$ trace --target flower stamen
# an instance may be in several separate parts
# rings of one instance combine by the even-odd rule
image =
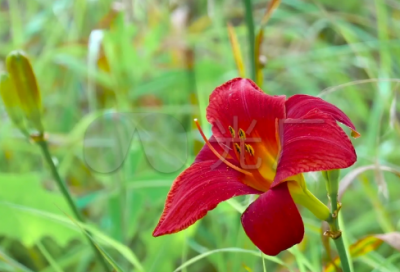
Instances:
[[[229,125],[229,130],[232,137],[233,138],[235,138],[235,133],[234,129],[230,126]]]
[[[252,156],[254,156],[254,149],[250,144],[246,144],[245,147],[247,152]]]
[[[234,165],[228,161],[222,156],[218,153],[208,140],[201,128],[199,123],[197,119],[194,119],[194,121],[203,139],[212,152],[216,155],[218,159],[219,159],[228,166],[237,171],[243,173],[243,174],[252,176],[252,173],[251,173],[240,168]]]
[[[239,156],[241,153],[241,149],[239,144],[237,143],[234,144],[236,150]]]
[[[243,129],[239,129],[238,134],[239,134],[239,138],[242,140],[245,140],[246,139],[245,132],[244,133]]]

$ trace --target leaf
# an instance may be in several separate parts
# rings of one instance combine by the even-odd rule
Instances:
[[[374,165],[369,165],[356,168],[350,172],[340,181],[339,185],[338,200],[340,200],[346,190],[350,185],[359,175],[368,170],[372,170],[377,169],[383,171],[391,172],[400,177],[400,171],[397,170],[393,168],[387,166],[372,164]]]
[[[353,259],[364,255],[376,249],[384,242],[388,244],[400,252],[400,232],[391,232],[391,233],[371,235],[365,237],[359,240],[355,243],[350,246],[349,252]],[[333,262],[328,265],[324,270],[324,272],[334,272],[335,270],[334,266],[340,266],[340,261],[339,257],[336,257]]]
[[[264,28],[267,23],[273,12],[279,5],[281,1],[282,0],[271,0],[268,4],[266,11],[262,19],[260,29],[256,37],[255,46],[255,53],[256,77],[256,82],[259,87],[262,88],[263,78],[262,73],[262,69],[265,65],[265,63],[261,63],[261,47],[263,42],[264,34]]]
[[[253,270],[245,264],[243,263],[242,265],[244,269],[248,272],[253,272]]]
[[[261,63],[261,48],[264,35],[264,32],[262,27],[256,37],[255,46],[255,53],[256,73],[256,82],[259,87],[262,88],[263,79],[262,70],[265,64]]]
[[[83,235],[84,235],[90,240],[100,253],[101,256],[113,267],[113,271],[123,272],[123,271],[110,255],[99,246],[96,242],[91,236],[91,234],[86,231],[74,218],[70,217],[70,220],[78,227],[79,227]],[[108,267],[104,267],[102,268],[106,268]]]
[[[198,33],[204,33],[205,30],[211,25],[212,25],[212,21],[211,21],[210,17],[205,15],[199,18],[192,23],[190,25],[188,28],[189,33],[193,34]]]
[[[115,250],[139,271],[144,271],[144,270],[138,258],[132,250],[128,247],[104,234],[100,231],[94,227],[87,224],[82,223],[76,223],[76,221],[73,221],[64,214],[62,216],[58,214],[31,208],[6,202],[0,201],[0,208],[2,205],[9,208],[13,212],[18,211],[23,214],[29,215],[36,218],[48,220],[60,226],[63,226],[70,229],[71,231],[75,231],[80,238],[82,229],[82,228],[90,232],[93,239],[96,239],[96,242],[102,245],[113,248]],[[80,226],[78,228],[77,224]]]
[[[390,232],[392,233],[380,234],[374,236],[379,239],[380,239],[394,248],[399,251],[400,251],[400,232]]]
[[[271,0],[268,4],[266,11],[262,19],[261,24],[261,28],[263,28],[266,24],[271,16],[273,12],[280,4],[281,0]]]
[[[81,239],[82,236],[69,228],[61,225],[52,220],[40,218],[26,213],[19,212],[9,206],[9,204],[22,205],[28,207],[33,210],[48,212],[56,215],[72,214],[67,204],[64,200],[61,194],[49,192],[43,189],[38,176],[31,174],[18,175],[6,174],[0,174],[0,213],[2,219],[0,223],[0,236],[2,235],[16,239],[20,241],[26,246],[32,246],[43,237],[48,236],[54,239],[60,246],[65,246],[71,239]]]
[[[11,272],[11,267],[13,267],[15,272],[34,272],[15,260],[13,259],[0,249],[0,263],[4,263],[10,266],[10,270]]]
[[[240,47],[235,31],[233,27],[229,22],[228,24],[228,32],[234,56],[235,61],[238,71],[240,77],[244,78],[245,76],[245,70],[241,52]]]
[[[390,108],[390,124],[392,128],[396,130],[399,135],[400,133],[400,120],[399,116],[396,110],[397,100],[397,92],[394,96],[393,101]],[[400,84],[396,84],[397,87]]]
[[[249,250],[238,248],[221,248],[223,249],[218,249],[205,252],[194,257],[182,264],[177,268],[173,271],[175,272],[180,271],[192,264],[208,256],[216,253],[227,252],[237,252],[242,253],[251,254],[257,257],[259,257],[259,252],[257,251]],[[266,255],[263,254],[263,258],[270,261],[281,265],[286,267],[286,264],[279,258]]]

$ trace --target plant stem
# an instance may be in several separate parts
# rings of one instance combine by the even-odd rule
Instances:
[[[57,183],[58,186],[74,215],[77,220],[81,223],[84,223],[84,219],[82,215],[75,204],[65,184],[62,180],[52,159],[48,146],[47,142],[41,135],[34,139],[36,143],[40,146],[45,159],[51,170],[53,177]],[[100,263],[103,267],[104,271],[109,271],[108,266],[99,250],[89,236],[91,234],[86,232],[86,236],[91,247]]]
[[[337,200],[338,196],[338,188],[339,170],[332,170],[324,173],[325,178],[327,182],[326,185],[328,193],[329,198],[331,203],[331,208],[332,216],[329,221],[330,231],[330,237],[333,238],[336,247],[339,255],[343,272],[351,272],[349,264],[348,257],[339,226],[338,219],[338,214],[340,207]]]
[[[246,22],[248,34],[249,55],[250,62],[251,66],[251,79],[256,82],[256,72],[255,51],[255,37],[254,22],[253,17],[251,0],[242,0],[244,1],[245,11]]]
[[[341,265],[344,272],[350,272],[350,266],[349,264],[345,246],[344,245],[342,236],[337,239],[334,240],[334,242],[338,252],[340,260],[341,260]]]
[[[341,261],[341,265],[343,270],[343,272],[351,272],[350,268],[347,254],[346,249],[343,242],[343,238],[341,234],[339,237],[333,239],[338,252],[339,257]],[[336,194],[331,194],[329,195],[331,200],[332,214],[334,214],[338,212],[337,192]],[[337,216],[331,220],[333,221],[329,223],[332,232],[334,233],[336,232],[340,232],[339,224],[338,222],[338,218]]]

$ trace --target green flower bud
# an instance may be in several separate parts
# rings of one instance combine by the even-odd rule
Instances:
[[[7,112],[10,118],[17,127],[18,127],[25,133],[26,131],[24,119],[24,114],[21,107],[18,95],[16,92],[15,87],[10,78],[8,74],[0,74],[0,94],[4,103]]]
[[[41,100],[40,93],[34,72],[33,71],[31,64],[26,54],[22,51],[17,50],[10,53],[7,57],[6,63],[8,72],[11,80],[19,97],[20,105],[26,117],[37,130],[42,134],[44,130],[41,120]]]

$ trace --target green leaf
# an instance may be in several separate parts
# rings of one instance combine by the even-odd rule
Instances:
[[[72,239],[77,239],[82,237],[79,233],[50,219],[38,217],[28,213],[13,209],[11,205],[19,205],[29,207],[33,210],[42,211],[60,215],[71,215],[72,213],[61,195],[57,193],[46,191],[43,187],[38,176],[34,174],[15,175],[11,174],[0,174],[0,213],[2,219],[0,223],[0,236],[3,235],[17,239],[27,246],[32,246],[43,237],[48,236],[54,239],[61,246],[65,245]]]

